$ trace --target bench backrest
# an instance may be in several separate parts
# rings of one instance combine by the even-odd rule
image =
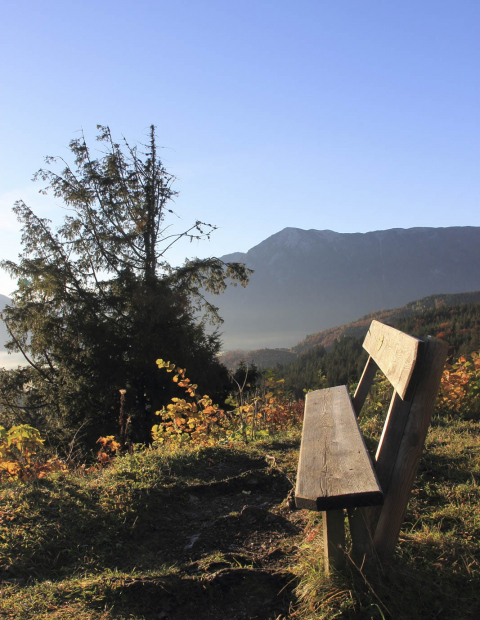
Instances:
[[[401,527],[426,437],[448,350],[447,343],[430,337],[424,342],[373,320],[363,346],[370,355],[353,399],[355,411],[358,417],[379,367],[393,386],[394,390],[381,437],[377,449],[374,465],[377,477],[385,497],[382,509],[371,508],[361,509],[361,518],[368,521],[367,525],[373,537],[373,543],[379,555],[387,556],[392,553]]]
[[[371,325],[364,341],[363,347],[391,383],[400,398],[405,399],[411,388],[411,382],[415,367],[420,360],[422,349],[424,343],[416,338],[391,327],[374,320]]]

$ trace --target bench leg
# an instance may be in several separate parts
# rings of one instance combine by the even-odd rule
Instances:
[[[335,510],[325,511],[322,513],[323,525],[324,548],[325,560],[325,570],[328,574],[331,568],[338,570],[344,567],[345,561],[345,557],[344,553],[345,547],[345,538],[344,515],[343,510]]]
[[[375,557],[375,551],[373,545],[373,525],[371,521],[371,516],[369,510],[364,508],[354,508],[348,510],[348,515],[350,530],[352,541],[352,556],[355,562],[361,566]]]

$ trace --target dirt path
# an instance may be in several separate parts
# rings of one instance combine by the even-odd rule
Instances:
[[[292,510],[289,494],[292,489],[292,468],[296,460],[297,445],[279,445],[267,455],[211,463],[211,467],[200,475],[206,480],[181,486],[174,483],[167,494],[162,496],[161,511],[152,523],[148,544],[139,548],[138,563],[151,566],[154,562],[177,567],[163,578],[143,578],[126,580],[121,585],[123,603],[128,601],[146,618],[169,620],[244,619],[267,620],[288,617],[290,605],[293,599],[294,576],[290,569],[294,565],[308,516],[305,512]]]

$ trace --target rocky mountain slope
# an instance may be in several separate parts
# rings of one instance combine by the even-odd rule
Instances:
[[[219,298],[213,299],[225,321],[222,329],[225,350],[270,347],[289,347],[302,340],[308,334],[346,323],[380,308],[395,308],[414,300],[434,294],[459,293],[480,289],[480,227],[395,229],[363,233],[337,233],[332,231],[306,230],[287,228],[273,235],[245,253],[234,253],[221,257],[225,261],[244,262],[255,271],[247,288],[231,288]]]

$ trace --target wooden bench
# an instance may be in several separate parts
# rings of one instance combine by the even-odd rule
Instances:
[[[304,508],[323,512],[324,549],[326,570],[343,567],[345,557],[345,509],[347,510],[352,542],[352,555],[361,561],[370,558],[388,559],[393,553],[404,517],[426,437],[448,350],[447,343],[430,337],[424,342],[374,320],[363,343],[369,357],[353,399],[349,395],[346,385],[307,393],[295,497],[297,508]],[[357,420],[379,368],[395,388],[373,463],[366,448]]]

